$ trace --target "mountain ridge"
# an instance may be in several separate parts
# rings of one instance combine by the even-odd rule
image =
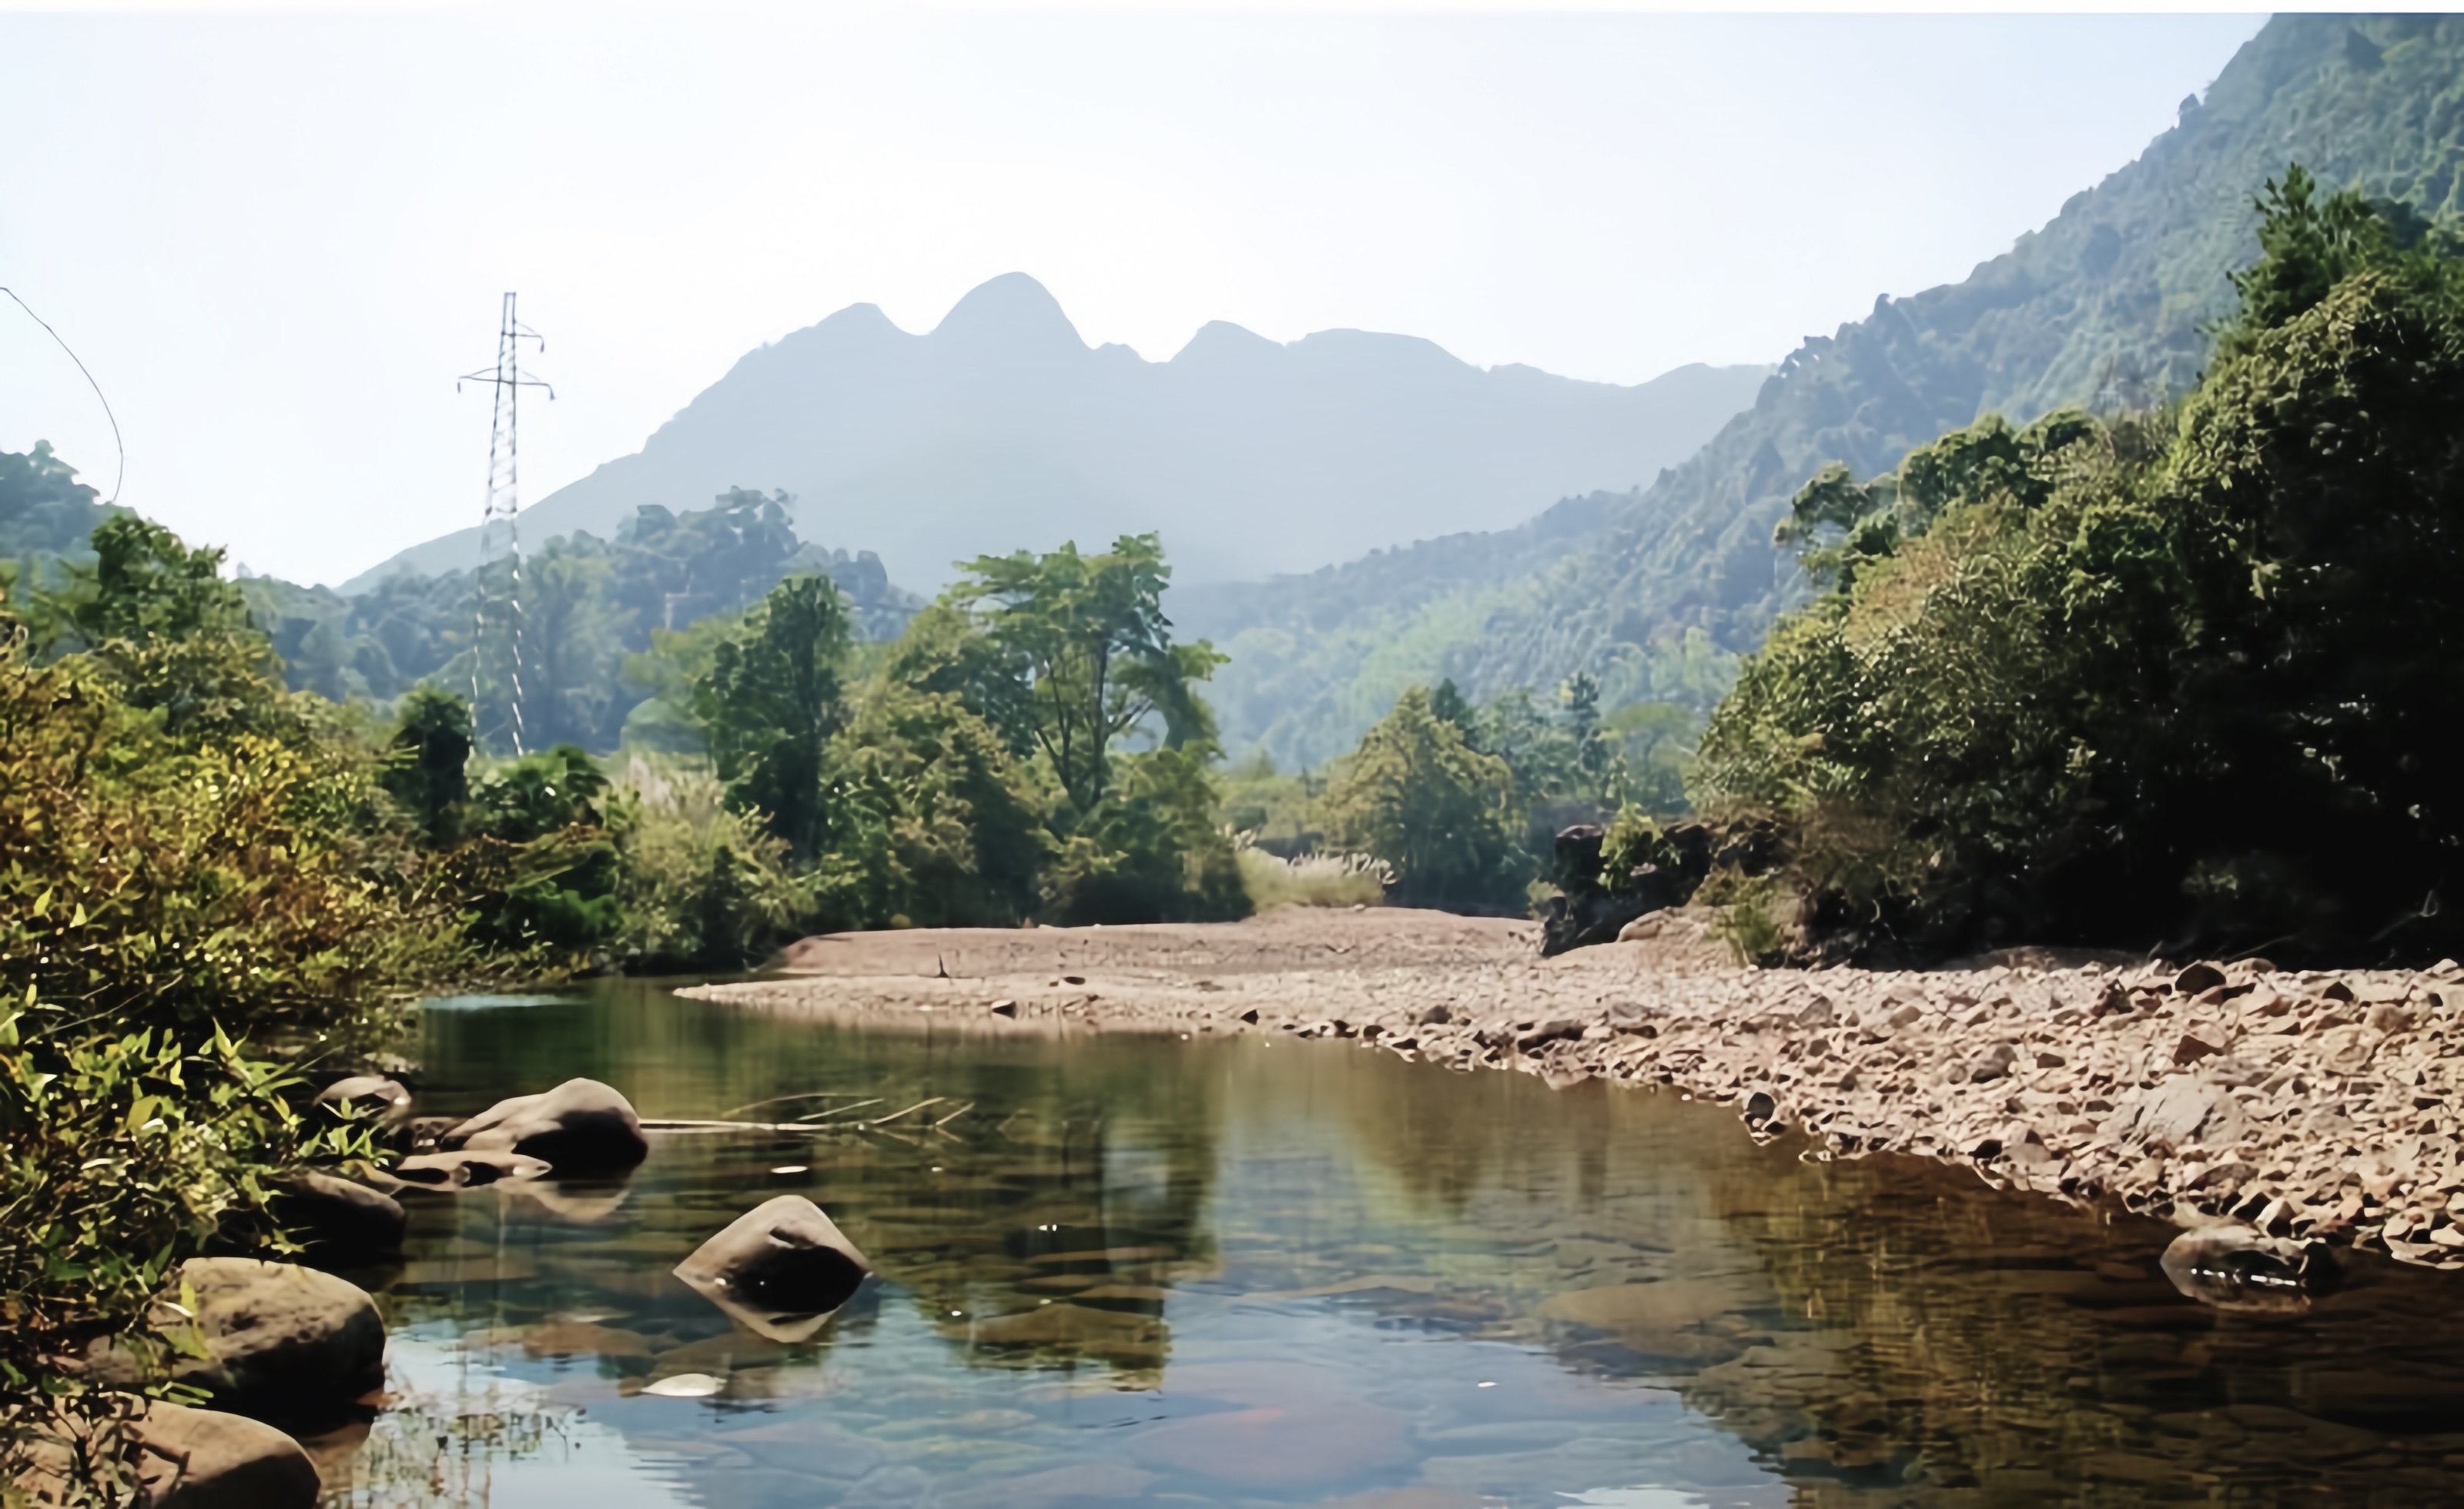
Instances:
[[[1636,482],[1687,453],[1749,399],[1768,369],[1690,364],[1638,385],[1588,383],[1520,365],[1478,368],[1421,337],[1331,329],[1281,343],[1226,321],[1209,321],[1169,360],[1150,362],[1125,345],[1088,345],[1048,289],[1015,272],[970,290],[930,332],[909,334],[872,304],[854,304],[745,355],[642,444],[522,512],[526,539],[609,530],[642,504],[674,505],[747,483],[795,493],[803,525],[876,548],[900,580],[937,585],[956,558],[1159,529],[1182,580],[1223,580],[1316,567],[1406,536],[1485,526],[1551,496]],[[469,565],[478,550],[475,528],[419,544],[343,584],[356,594],[403,570],[433,574]]]

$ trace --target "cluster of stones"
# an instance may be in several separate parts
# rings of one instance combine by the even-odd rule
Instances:
[[[1352,1038],[1457,1065],[1516,1066],[1566,1084],[1588,1077],[1658,1083],[1737,1106],[1757,1137],[1801,1128],[1828,1154],[1902,1153],[1969,1163],[1991,1181],[2083,1201],[2109,1198],[2187,1223],[2229,1217],[2273,1236],[2377,1244],[2402,1260],[2464,1266],[2464,971],[2451,961],[2422,973],[2285,973],[2262,963],[2118,972],[1992,969],[1963,973],[1756,972],[1684,979],[1587,1011],[1463,1011],[1436,1002],[1409,1017],[1293,1023],[1303,1036]]]
[[[165,1333],[195,1333],[171,1380],[205,1393],[212,1410],[144,1401],[128,1425],[148,1509],[308,1509],[325,1495],[327,1476],[363,1439],[385,1383],[385,1327],[372,1298],[344,1279],[307,1266],[237,1258],[198,1258],[185,1263],[153,1323]],[[286,1189],[277,1209],[316,1260],[349,1264],[400,1249],[407,1214],[394,1195],[424,1191],[445,1195],[561,1174],[603,1178],[627,1174],[648,1155],[642,1121],[622,1094],[594,1081],[573,1080],[543,1093],[509,1099],[473,1118],[413,1118],[410,1094],[391,1079],[362,1075],[327,1086],[319,1104],[389,1132],[399,1145],[416,1148],[368,1185],[310,1172]],[[870,1272],[869,1262],[818,1208],[799,1196],[779,1196],[712,1236],[676,1275],[750,1330],[787,1341],[811,1335]],[[14,1486],[39,1504],[67,1496],[71,1470],[64,1452],[38,1448]],[[88,1381],[133,1393],[146,1378],[131,1353],[107,1345],[80,1365]],[[715,1391],[716,1381],[692,1375],[664,1384],[669,1392]]]

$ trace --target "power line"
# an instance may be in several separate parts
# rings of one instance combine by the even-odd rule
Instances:
[[[0,294],[6,294],[55,339],[85,377],[101,405],[112,429],[118,453],[118,466],[113,492],[107,503],[116,504],[124,482],[125,453],[116,418],[99,383],[82,361],[57,332],[11,289],[0,285]]]
[[[503,623],[507,715],[505,725],[517,758],[524,754],[521,554],[517,524],[517,460],[518,391],[525,386],[542,387],[554,401],[553,386],[519,369],[518,344],[527,339],[544,350],[544,339],[517,320],[515,293],[503,295],[496,364],[456,379],[457,393],[463,383],[484,382],[491,385],[494,401],[487,492],[480,534],[472,659],[472,701],[474,737],[487,733],[482,672],[488,656],[491,580],[490,567],[500,559],[510,559],[505,610],[498,616]],[[505,541],[502,555],[495,550],[498,539]]]

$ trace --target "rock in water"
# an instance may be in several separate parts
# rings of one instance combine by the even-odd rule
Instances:
[[[273,1210],[277,1219],[293,1229],[310,1256],[321,1261],[345,1263],[358,1258],[382,1257],[399,1252],[407,1228],[407,1215],[401,1205],[384,1192],[331,1175],[310,1172],[299,1176],[274,1197]]]
[[[485,1187],[503,1181],[529,1181],[544,1178],[552,1167],[542,1159],[510,1151],[473,1151],[419,1154],[400,1160],[390,1176],[404,1186],[448,1191]]]
[[[807,1340],[848,1300],[871,1270],[869,1260],[817,1206],[802,1196],[781,1195],[754,1209],[713,1236],[673,1271],[678,1278],[757,1333],[784,1343]]]
[[[194,1292],[196,1323],[205,1340],[207,1356],[179,1362],[173,1379],[203,1388],[219,1407],[275,1423],[315,1428],[347,1417],[360,1398],[383,1388],[385,1341],[385,1323],[370,1296],[342,1279],[297,1265],[248,1258],[200,1258],[183,1263],[177,1280]],[[94,1369],[99,1379],[115,1374],[121,1361],[105,1356]],[[178,1316],[165,1310],[160,1319],[177,1325]],[[176,1286],[164,1297],[176,1302],[181,1297]]]
[[[235,1414],[187,1408],[158,1401],[150,1404],[132,1431],[147,1449],[143,1459],[144,1503],[151,1509],[313,1509],[323,1492],[319,1475],[302,1447],[279,1430]]]
[[[2167,1246],[2159,1262],[2167,1279],[2186,1296],[2221,1308],[2271,1310],[2302,1309],[2312,1296],[2332,1291],[2343,1275],[2325,1245],[2271,1236],[2246,1227],[2223,1224],[2186,1232]]]
[[[390,1078],[373,1075],[347,1077],[329,1085],[316,1097],[314,1104],[332,1107],[339,1116],[351,1121],[368,1122],[389,1127],[409,1121],[412,1100],[407,1088]]]
[[[509,1151],[545,1160],[563,1177],[620,1172],[637,1167],[647,1157],[648,1144],[635,1110],[622,1095],[603,1083],[576,1078],[541,1094],[507,1099],[438,1138],[443,1150]]]

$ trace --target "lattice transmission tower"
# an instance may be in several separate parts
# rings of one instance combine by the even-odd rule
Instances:
[[[495,366],[464,375],[456,383],[487,383],[493,390],[494,407],[486,500],[481,528],[474,597],[476,603],[471,667],[474,742],[485,748],[493,736],[510,741],[517,758],[525,754],[522,557],[517,523],[518,392],[525,386],[541,387],[554,400],[551,384],[520,370],[517,348],[526,339],[544,351],[544,339],[517,320],[515,293],[504,294]]]

